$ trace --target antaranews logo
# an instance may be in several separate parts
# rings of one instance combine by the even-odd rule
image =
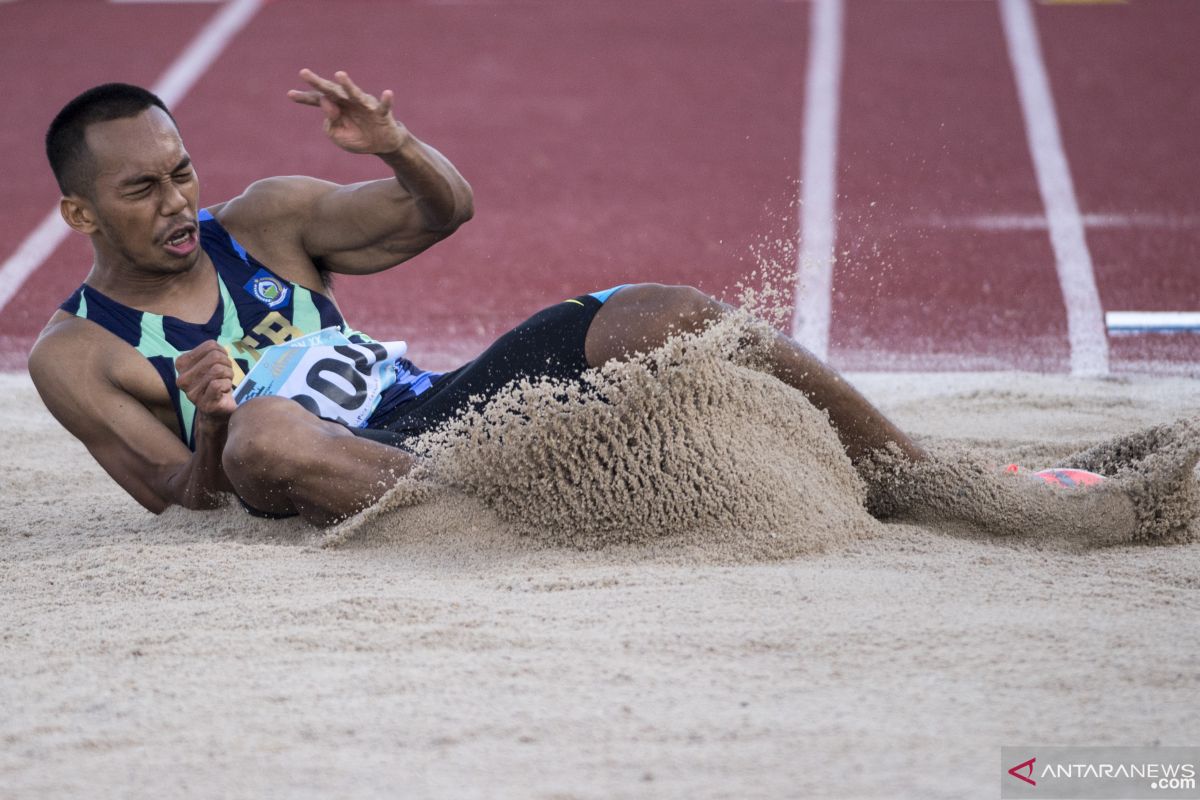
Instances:
[[[1033,778],[1033,766],[1037,759],[1034,757],[1013,767],[1008,770],[1008,774],[1031,785],[1036,786],[1036,782]],[[1019,774],[1023,770],[1027,770],[1026,775]]]
[[[1078,798],[1184,798],[1200,800],[1200,789],[1197,785],[1197,772],[1200,767],[1200,747],[1021,747],[1001,747],[1001,798],[1039,798],[1043,800],[1070,800]]]

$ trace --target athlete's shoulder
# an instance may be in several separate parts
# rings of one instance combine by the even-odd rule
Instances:
[[[36,381],[40,377],[48,378],[57,373],[71,373],[79,377],[103,374],[106,369],[119,362],[125,351],[131,348],[119,338],[94,322],[59,309],[54,313],[36,340],[28,358],[29,371]]]
[[[93,321],[60,310],[53,315],[31,350],[28,360],[28,371],[39,394],[52,414],[77,437],[86,438],[99,419],[112,411],[115,405],[130,399],[153,410],[162,419],[167,417],[170,404],[161,380],[153,366],[128,343]]]
[[[336,184],[310,176],[274,176],[251,183],[240,195],[225,202],[209,207],[209,211],[225,228],[256,228],[266,224],[274,225],[291,223],[302,225],[308,216],[313,204],[319,197],[336,188]]]
[[[304,232],[311,219],[311,210],[318,197],[335,188],[336,184],[303,176],[281,176],[255,181],[239,196],[208,208],[209,213],[243,248],[282,277],[319,293],[328,293],[328,287],[321,277],[319,269],[303,246]]]
[[[54,417],[77,436],[85,429],[88,410],[92,405],[84,399],[99,394],[105,394],[112,383],[107,374],[113,354],[106,350],[103,335],[108,335],[118,344],[124,344],[93,323],[60,310],[51,319],[34,344],[27,362],[30,376],[43,401]]]
[[[31,359],[39,350],[64,348],[96,337],[103,329],[83,318],[59,308],[50,318],[38,337],[30,354]]]

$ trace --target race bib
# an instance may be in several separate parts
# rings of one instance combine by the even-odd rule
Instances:
[[[259,359],[235,390],[234,399],[239,404],[258,396],[278,396],[294,400],[319,417],[340,422],[352,427],[363,427],[378,405],[383,391],[396,383],[398,374],[396,361],[406,353],[406,342],[351,342],[338,328],[330,327],[262,350]]]

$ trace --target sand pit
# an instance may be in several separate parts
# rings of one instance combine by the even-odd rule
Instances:
[[[234,508],[153,516],[138,509],[45,413],[24,375],[0,375],[4,411],[0,653],[0,794],[6,798],[215,796],[232,797],[995,797],[1000,744],[1194,744],[1198,739],[1200,547],[1190,524],[1193,432],[1186,423],[1160,428],[1193,413],[1200,382],[1181,378],[1086,380],[1020,374],[852,375],[872,400],[947,461],[890,496],[902,521],[879,523],[861,511],[867,489],[829,447],[811,408],[779,386],[758,382],[750,396],[787,410],[768,426],[772,437],[746,440],[752,424],[683,441],[659,431],[664,460],[652,472],[667,505],[639,505],[597,490],[572,504],[555,495],[566,485],[600,486],[565,462],[527,464],[548,435],[591,444],[604,426],[511,428],[504,449],[480,446],[480,460],[449,464],[415,489],[421,503],[394,502],[329,543],[299,522],[260,522]],[[1039,485],[994,479],[989,468],[1012,461],[1037,468],[1070,459],[1115,475],[1123,493],[1074,499],[1065,513]],[[759,487],[754,504],[707,494],[679,469],[697,449],[728,460],[724,488]],[[745,417],[758,401],[713,390],[704,406]],[[947,524],[938,515],[966,494],[975,516]],[[505,468],[503,481],[484,481],[472,466]],[[609,474],[643,477],[614,454]],[[1011,500],[1031,512],[1015,520],[1004,512]],[[737,364],[711,368],[748,378]]]

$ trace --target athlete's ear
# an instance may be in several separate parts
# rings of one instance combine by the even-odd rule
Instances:
[[[94,214],[88,202],[77,194],[61,197],[60,204],[60,213],[62,217],[71,228],[86,235],[92,235],[97,229]]]

